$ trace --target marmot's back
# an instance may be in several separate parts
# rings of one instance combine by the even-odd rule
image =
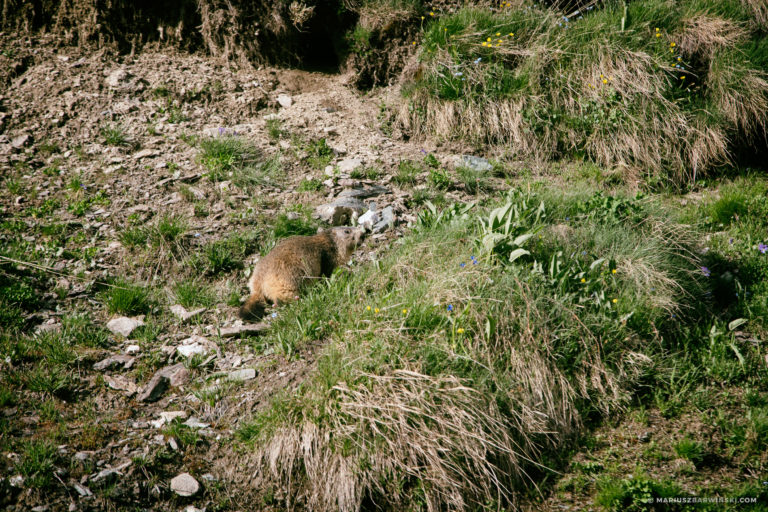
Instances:
[[[329,229],[313,236],[292,236],[281,241],[262,259],[257,264],[249,281],[250,297],[240,309],[240,316],[244,318],[262,317],[266,303],[280,304],[296,299],[303,287],[324,276],[329,276],[336,267],[346,262],[362,238],[362,230],[351,228],[342,227]]]

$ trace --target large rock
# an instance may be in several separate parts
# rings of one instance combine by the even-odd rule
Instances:
[[[144,325],[143,318],[118,317],[111,320],[107,323],[107,327],[112,333],[121,335],[127,338],[133,331],[136,328]]]
[[[186,383],[189,379],[189,371],[180,363],[163,368],[157,371],[143,389],[137,399],[140,401],[150,402],[157,401],[170,386],[176,387]]]
[[[186,497],[191,496],[197,493],[200,487],[200,486],[194,477],[187,473],[181,473],[172,479],[170,483],[171,490],[177,494]]]

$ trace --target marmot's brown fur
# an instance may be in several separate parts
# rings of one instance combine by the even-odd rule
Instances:
[[[335,268],[347,262],[362,238],[363,230],[359,228],[336,227],[311,236],[292,236],[281,241],[263,258],[256,265],[248,283],[251,294],[239,311],[240,317],[246,319],[256,319],[263,316],[267,303],[280,304],[296,299],[303,287],[315,281],[322,276],[330,276]]]

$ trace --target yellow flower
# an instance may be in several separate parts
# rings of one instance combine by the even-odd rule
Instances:
[[[656,35],[657,38],[661,37],[661,34],[657,32]]]
[[[413,43],[412,41],[412,45],[416,45],[416,44],[415,40]]]
[[[586,279],[585,278],[581,278],[581,283],[585,283],[586,281]]]
[[[484,48],[486,46],[486,42],[482,42],[481,46],[482,45]]]
[[[606,79],[604,79],[602,80],[603,84],[607,84],[608,82],[608,80]]]
[[[681,80],[684,80],[685,79],[685,75],[683,75],[682,77],[681,75]]]
[[[616,298],[612,299],[613,304],[614,303],[616,303],[619,301],[617,300],[619,299]]]
[[[486,40],[487,42],[491,42],[492,40],[491,36],[490,38],[489,36]]]
[[[422,22],[425,18],[424,16],[421,16],[421,17]]]
[[[682,60],[682,57],[677,57],[677,60],[680,61]]]
[[[498,39],[497,41],[498,43],[502,43],[504,41],[502,39]]]
[[[514,33],[512,32],[508,34],[510,35],[508,36],[513,37],[514,35]]]
[[[371,306],[367,306],[366,309],[367,311],[371,311],[372,307],[371,309]]]
[[[656,32],[659,32],[660,30],[657,26],[655,29]]]
[[[374,311],[374,313],[379,313],[380,311],[380,309],[379,308],[375,308]]]
[[[431,15],[429,16],[434,16],[435,15],[433,11],[432,10],[429,14]]]
[[[497,37],[501,35],[501,33],[497,33],[495,34]]]
[[[676,45],[676,43],[672,42],[670,44],[671,47],[675,47]]]
[[[456,332],[459,334],[460,334],[464,333],[464,329],[462,328],[458,328]]]
[[[612,274],[616,274],[617,273],[617,269],[612,269]]]
[[[402,311],[402,314],[406,315],[408,312],[408,310],[404,308]]]

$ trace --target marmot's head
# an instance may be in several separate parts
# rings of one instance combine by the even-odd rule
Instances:
[[[363,228],[359,227],[355,228],[351,227],[335,227],[330,230],[339,253],[345,260],[349,258],[355,249],[361,242],[365,232]]]

